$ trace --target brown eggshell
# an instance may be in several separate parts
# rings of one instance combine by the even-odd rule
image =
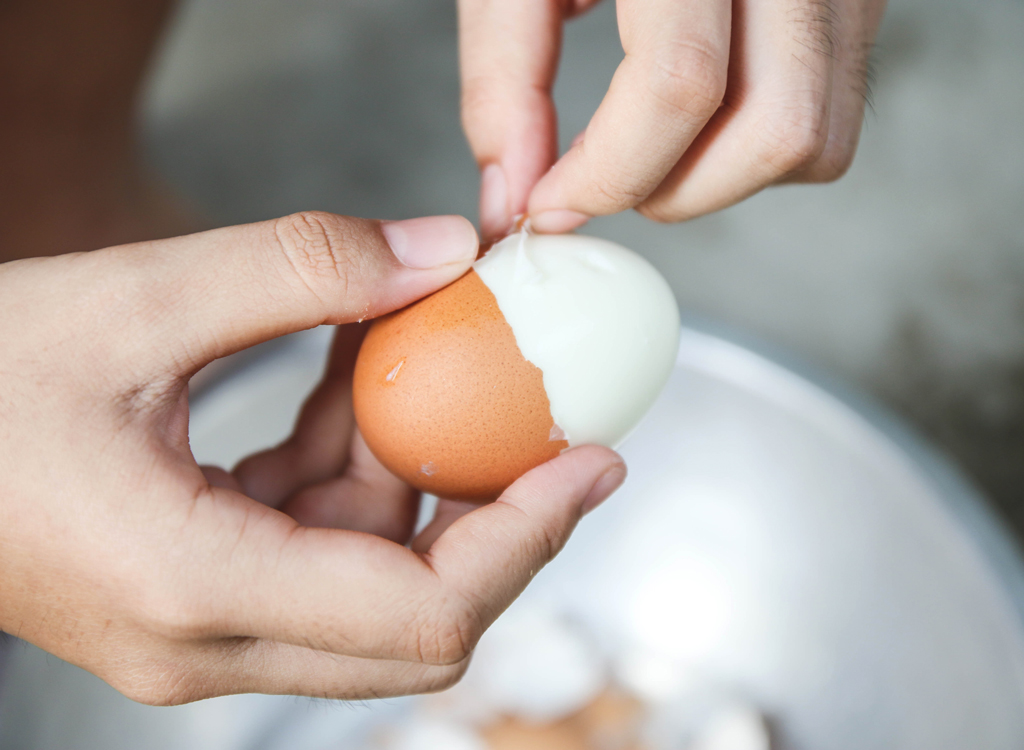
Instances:
[[[482,733],[490,750],[591,750],[591,746],[582,732],[570,722],[561,722],[549,724],[536,725],[509,718],[484,728]]]
[[[413,305],[379,319],[370,328],[360,350],[354,373],[353,396],[356,421],[372,453],[393,473],[420,490],[446,498],[484,502],[493,500],[524,472],[558,455],[569,444],[564,440],[551,440],[553,421],[541,371],[521,355],[512,330],[499,309],[493,294],[473,270],[456,282]]]
[[[616,750],[624,748],[635,747],[644,713],[644,705],[633,696],[611,689],[606,689],[573,717],[574,723],[581,728],[592,746]]]

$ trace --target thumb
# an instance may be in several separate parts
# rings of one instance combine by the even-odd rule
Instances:
[[[592,510],[616,490],[626,478],[626,466],[618,454],[606,448],[589,445],[572,449],[523,475],[495,502],[465,513],[443,530],[428,527],[421,534],[437,539],[415,539],[413,549],[429,548],[424,556],[442,581],[446,583],[453,598],[477,604],[479,618],[485,627],[510,605],[532,579],[563,547],[582,516]]]
[[[478,251],[478,239],[470,221],[458,216],[441,216],[390,222],[359,219],[311,211],[261,223],[224,228],[183,237],[106,249],[66,260],[75,265],[74,272],[63,274],[81,297],[81,289],[104,290],[101,310],[89,309],[87,337],[94,340],[98,330],[128,344],[104,355],[130,357],[130,370],[147,375],[185,376],[212,360],[278,336],[324,324],[339,324],[375,317],[404,306],[457,279],[469,268]]]

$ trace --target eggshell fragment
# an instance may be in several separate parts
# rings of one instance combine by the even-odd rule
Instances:
[[[507,719],[485,729],[483,733],[491,750],[591,750],[586,738],[573,724],[566,722],[540,725],[530,724],[514,719]]]
[[[626,693],[610,689],[605,689],[575,716],[574,720],[583,730],[588,738],[592,747],[607,748],[624,748],[634,746],[644,717],[644,705],[636,698]]]
[[[524,358],[492,292],[472,270],[456,282],[413,305],[377,320],[368,332],[356,364],[353,387],[355,416],[370,450],[391,472],[423,491],[448,498],[483,502],[493,500],[523,473],[558,455],[569,443],[552,437],[554,423],[540,370]]]

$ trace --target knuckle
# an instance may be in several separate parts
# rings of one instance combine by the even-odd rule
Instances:
[[[681,221],[683,217],[665,201],[652,201],[648,200],[636,207],[637,212],[646,218],[655,222],[663,224],[675,223]]]
[[[355,256],[345,250],[353,244],[335,216],[327,212],[304,211],[277,219],[273,224],[274,236],[278,249],[286,259],[299,282],[319,297],[328,284],[333,290],[339,282],[346,283],[353,270]]]
[[[674,40],[654,55],[650,65],[650,91],[669,107],[693,118],[708,119],[722,103],[725,95],[727,79],[723,56],[705,42],[700,40],[682,38]]]
[[[824,152],[814,165],[808,177],[808,181],[819,183],[835,182],[844,176],[849,170],[853,163],[856,150],[855,145],[843,145],[835,148],[827,147]]]
[[[528,559],[540,561],[541,565],[545,565],[552,560],[561,551],[568,539],[568,533],[558,533],[541,527],[536,534],[530,536],[525,543],[527,547],[525,551]]]
[[[791,105],[780,112],[774,112],[765,118],[757,132],[762,145],[762,158],[782,176],[802,170],[816,161],[822,154],[827,144],[828,134],[827,108],[821,103],[815,101]]]
[[[511,504],[506,504],[507,512],[520,514],[524,522],[529,525],[530,532],[521,537],[519,554],[522,560],[530,561],[535,568],[534,572],[538,569],[552,560],[563,548],[570,537],[575,525],[574,519],[567,514],[554,523],[538,523],[532,522],[522,509]],[[537,501],[535,496],[532,500]]]
[[[433,666],[452,666],[468,659],[482,634],[483,626],[477,609],[465,601],[460,600],[456,602],[444,602],[435,616],[424,621],[417,629],[418,638],[417,653],[420,663]]]
[[[600,167],[596,170],[597,176],[592,185],[593,193],[595,199],[602,212],[616,212],[636,205],[647,197],[647,193],[641,186],[629,181],[625,175],[621,175],[616,167],[609,166],[605,168]]]
[[[502,133],[510,116],[517,113],[528,113],[535,122],[554,117],[553,105],[548,89],[540,84],[522,82],[510,77],[480,76],[466,77],[463,82],[460,98],[460,114],[462,127],[477,158],[497,159],[501,155],[503,138]]]
[[[454,686],[462,679],[469,667],[471,659],[467,658],[455,664],[446,666],[428,668],[421,678],[415,689],[415,693],[430,693],[444,691]]]

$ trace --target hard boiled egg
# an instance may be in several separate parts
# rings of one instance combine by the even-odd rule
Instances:
[[[371,451],[390,471],[421,490],[446,498],[486,502],[494,499],[519,476],[570,447],[591,443],[615,448],[638,423],[655,400],[670,374],[678,348],[679,314],[671,289],[658,271],[639,255],[613,242],[580,235],[534,235],[523,230],[494,245],[461,279],[433,294],[372,324],[356,361],[353,396],[356,420]]]

